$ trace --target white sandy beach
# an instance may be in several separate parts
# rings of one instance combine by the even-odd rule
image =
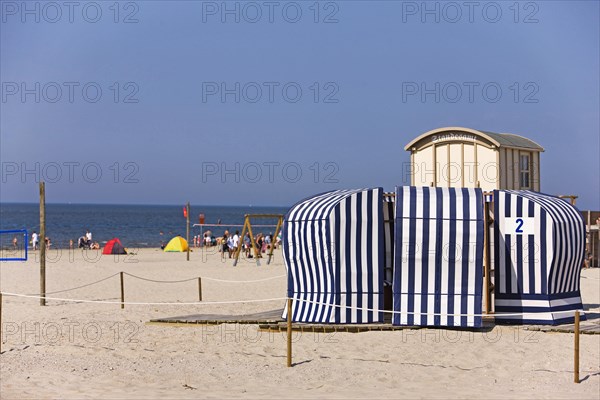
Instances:
[[[207,305],[128,305],[122,310],[118,304],[83,303],[49,300],[47,306],[41,307],[38,299],[4,296],[2,307],[2,352],[0,356],[0,398],[5,399],[44,398],[170,398],[390,398],[600,398],[600,335],[581,335],[581,384],[573,384],[573,334],[532,332],[519,327],[499,326],[488,332],[425,329],[384,332],[319,334],[294,333],[293,368],[287,368],[285,334],[261,332],[256,325],[182,326],[147,324],[150,319],[195,314],[241,314],[283,308],[284,300],[259,303]],[[194,250],[188,263],[183,253],[164,253],[158,249],[143,249],[130,256],[100,256],[93,252],[50,251],[47,263],[47,293],[93,282],[122,271],[154,280],[180,280],[202,276],[204,301],[229,301],[285,297],[285,270],[279,249],[272,264],[259,266],[242,258],[235,269],[230,259],[222,263],[216,250],[206,253]],[[162,285],[125,276],[125,290],[127,302],[195,302],[198,298],[197,281]],[[28,262],[0,262],[0,290],[9,293],[34,294],[39,291],[39,262],[34,252]],[[93,286],[48,296],[62,298],[116,302],[120,300],[119,277],[115,276]],[[586,308],[593,308],[597,324],[600,304],[600,269],[588,269],[582,273],[582,296]],[[274,278],[252,283],[227,283],[208,279],[247,281]]]

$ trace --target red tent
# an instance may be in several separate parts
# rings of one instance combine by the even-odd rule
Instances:
[[[103,250],[102,254],[128,254],[118,238],[114,238],[109,241],[108,241]]]

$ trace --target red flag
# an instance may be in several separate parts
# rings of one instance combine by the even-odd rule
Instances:
[[[187,218],[187,208],[185,205],[183,208],[183,214],[184,218]]]

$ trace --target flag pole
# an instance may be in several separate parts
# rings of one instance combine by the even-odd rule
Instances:
[[[46,303],[46,249],[46,240],[45,242],[46,234],[45,195],[45,182],[39,182],[39,193],[40,199],[39,203],[40,215],[40,236],[41,240],[39,242],[40,244],[40,305],[45,307]],[[24,244],[27,245],[27,242]]]
[[[187,249],[187,261],[191,260],[190,259],[190,243],[189,239],[190,231],[190,218],[189,220],[190,212],[190,204],[191,203],[187,202],[186,207],[186,231]]]

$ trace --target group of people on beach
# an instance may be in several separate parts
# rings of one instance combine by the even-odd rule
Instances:
[[[207,231],[203,236],[199,235],[195,235],[193,238],[193,247],[200,247],[204,246],[208,247],[213,246],[217,244],[217,238],[212,237],[212,235],[211,231]]]
[[[31,242],[33,250],[39,250],[40,235],[35,231],[34,230],[31,236]],[[46,236],[44,240],[45,245],[46,249],[50,249],[52,243],[50,238]],[[18,241],[17,237],[13,237],[13,245],[15,249],[18,247]]]
[[[100,249],[100,244],[92,241],[92,234],[88,229],[85,234],[78,239],[78,248],[89,249]],[[30,241],[33,250],[38,250],[40,246],[40,242],[41,238],[37,231],[33,231],[31,237],[31,241]],[[46,249],[50,249],[52,245],[51,239],[47,235],[44,239]],[[15,236],[12,241],[14,249],[18,249],[18,238]],[[69,242],[69,248],[73,250],[74,243],[72,239]]]
[[[85,234],[78,239],[78,248],[89,249],[100,249],[100,244],[92,241],[92,234],[88,229]],[[31,238],[31,244],[33,250],[38,250],[40,245],[40,236],[37,231],[33,231]],[[45,245],[46,249],[50,249],[52,243],[50,238],[46,236],[44,240]],[[13,241],[13,246],[16,250],[18,247],[18,238],[14,236]],[[69,242],[69,248],[73,250],[74,242],[72,239]]]
[[[217,239],[220,245],[221,257],[225,258],[225,253],[229,253],[229,258],[238,251],[238,247],[242,246],[240,250],[242,250],[247,258],[253,258],[252,249],[252,240],[250,234],[246,233],[240,244],[239,232],[237,230],[234,235],[230,235],[226,230],[222,238]],[[254,239],[257,252],[256,257],[260,258],[262,257],[261,253],[267,252],[272,246],[275,250],[281,241],[280,236],[274,239],[272,233],[265,235],[262,233],[258,233]]]
[[[99,243],[95,242],[93,242],[92,237],[92,233],[87,229],[85,234],[78,239],[78,248],[87,249],[100,249],[100,247]],[[70,248],[73,248],[73,242],[71,239],[70,244]]]
[[[252,241],[249,233],[246,233],[242,240],[237,229],[233,235],[227,229],[221,237],[213,237],[210,231],[203,234],[203,236],[197,235],[193,237],[193,241],[194,247],[205,247],[218,246],[218,251],[221,252],[221,258],[224,259],[227,253],[230,259],[238,250],[240,246],[247,258],[254,258],[251,253],[252,245]],[[275,249],[281,240],[280,236],[274,239],[272,232],[266,235],[260,233],[255,236],[254,240],[258,253],[258,257],[262,257],[260,253],[265,253],[273,245]]]

